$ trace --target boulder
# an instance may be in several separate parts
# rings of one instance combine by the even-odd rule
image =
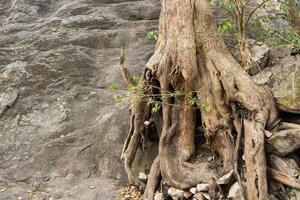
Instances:
[[[289,56],[281,59],[279,63],[274,66],[265,69],[253,77],[253,80],[258,84],[268,85],[271,89],[273,93],[280,110],[288,112],[300,114],[300,56]]]

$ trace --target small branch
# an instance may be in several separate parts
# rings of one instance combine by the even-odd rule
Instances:
[[[272,177],[275,180],[283,184],[296,189],[299,190],[300,190],[300,182],[299,180],[292,177],[284,173],[283,173],[271,168],[268,168],[268,172]]]
[[[254,8],[248,17],[246,21],[245,25],[248,25],[250,20],[253,15],[257,10],[258,9],[263,6],[263,5],[269,1],[271,0],[264,0],[263,2],[259,4],[256,8]]]
[[[133,78],[132,77],[130,73],[127,68],[126,68],[124,64],[125,62],[125,56],[124,47],[121,48],[120,61],[120,68],[122,76],[124,80],[127,84],[127,85],[134,84]]]

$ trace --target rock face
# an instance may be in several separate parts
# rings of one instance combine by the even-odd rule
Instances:
[[[263,71],[255,76],[254,79],[258,84],[266,84],[271,87],[275,98],[281,110],[294,113],[300,113],[300,56],[299,55],[295,56],[291,56],[283,58],[277,65],[264,69]]]
[[[138,74],[154,49],[154,42],[150,42],[145,39],[148,32],[157,29],[160,6],[158,0],[20,0],[8,1],[0,1],[0,142],[0,199],[40,199],[61,198],[66,200],[71,199],[113,199],[118,188],[117,183],[126,179],[120,156],[122,148],[128,129],[128,106],[124,103],[114,104],[113,99],[114,94],[123,92],[121,76],[117,67],[120,47],[124,46],[127,53],[126,64],[132,73]],[[121,85],[120,90],[113,92],[106,89],[112,82]]]

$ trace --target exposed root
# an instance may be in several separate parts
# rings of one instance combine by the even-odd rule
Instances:
[[[150,172],[148,176],[148,180],[146,188],[144,194],[143,198],[146,200],[153,200],[154,198],[154,194],[159,183],[161,179],[160,166],[160,164],[159,155],[154,161],[151,168]]]

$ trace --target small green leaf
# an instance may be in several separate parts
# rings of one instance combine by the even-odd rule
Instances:
[[[118,85],[115,83],[114,83],[110,85],[108,89],[110,90],[114,90],[118,89]]]
[[[202,107],[203,110],[207,112],[211,112],[211,107],[209,105],[205,104],[203,104]]]
[[[174,94],[175,97],[178,97],[183,95],[181,91],[176,90]]]
[[[116,103],[120,102],[121,100],[121,98],[122,96],[118,94],[116,94],[115,96],[114,94],[114,99]]]
[[[136,82],[138,82],[140,79],[140,77],[138,76],[133,76],[133,80]]]
[[[161,107],[158,103],[157,104],[156,102],[152,108],[152,113],[155,113],[159,112],[159,111]]]
[[[156,34],[152,31],[148,33],[146,37],[147,40],[152,41],[156,41],[158,38]]]

